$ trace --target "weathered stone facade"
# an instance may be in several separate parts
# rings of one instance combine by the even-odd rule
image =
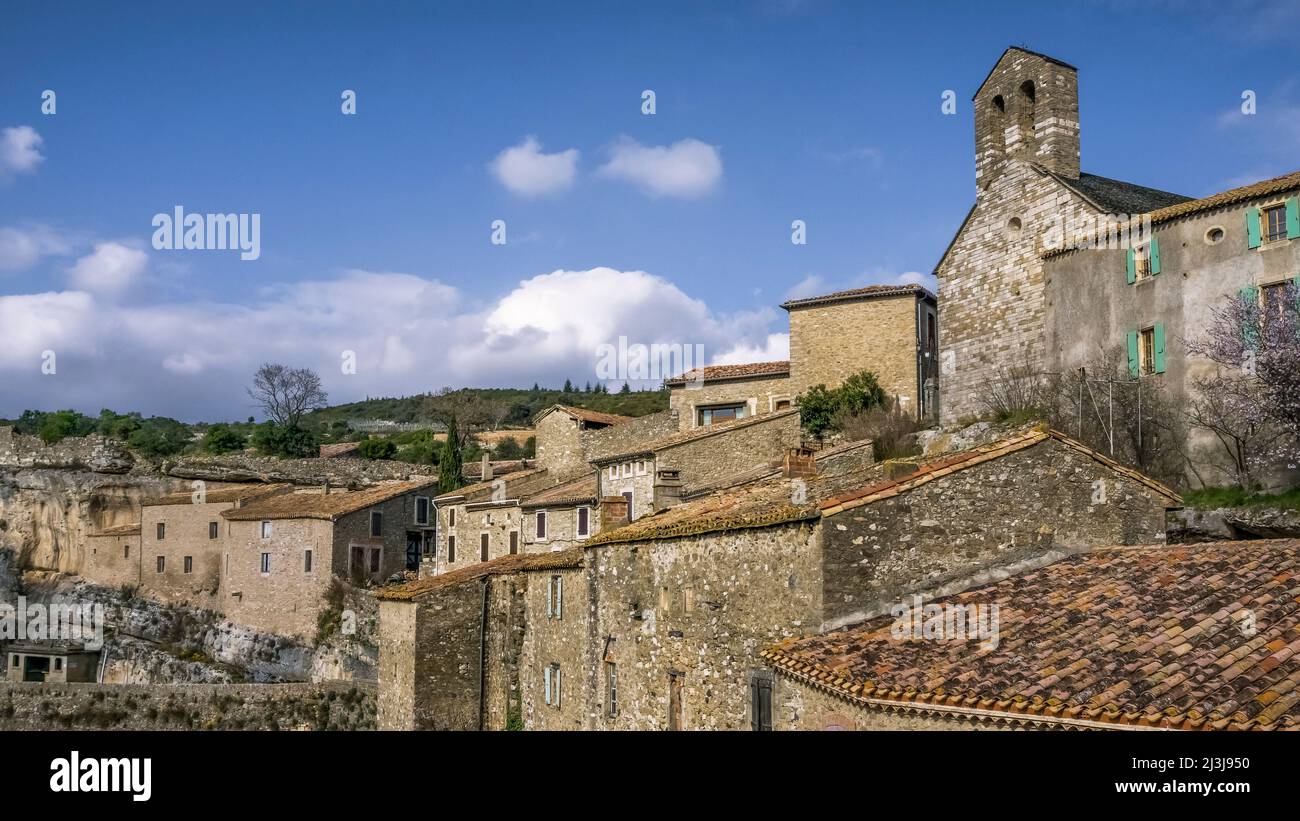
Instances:
[[[745,404],[745,416],[771,413],[792,406],[795,395],[792,390],[788,366],[786,372],[737,378],[713,379],[673,383],[669,385],[670,411],[676,415],[679,430],[686,431],[700,427],[704,423],[701,419],[701,409],[726,405]]]
[[[17,434],[11,426],[0,426],[0,467],[32,469],[42,468],[87,470],[99,473],[119,474],[128,472],[134,466],[134,459],[121,443],[98,435],[69,438],[47,445],[37,437]]]
[[[86,536],[86,561],[83,575],[97,584],[109,587],[136,587],[140,584],[142,565],[140,526],[125,525]]]
[[[523,540],[523,515],[520,505],[522,499],[555,486],[555,479],[547,468],[534,468],[475,484],[434,498],[436,522],[436,551],[422,559],[419,570],[421,576],[432,576],[482,561],[482,541],[484,534],[488,537],[487,557],[492,558],[520,551]]]

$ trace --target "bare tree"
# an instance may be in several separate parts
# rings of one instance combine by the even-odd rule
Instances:
[[[307,368],[290,368],[284,365],[267,363],[262,365],[255,374],[253,384],[248,390],[250,396],[271,420],[286,428],[296,428],[305,414],[309,411],[325,407],[327,403],[327,393],[322,389],[319,375]]]

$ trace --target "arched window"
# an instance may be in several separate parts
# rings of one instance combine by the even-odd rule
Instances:
[[[1020,89],[1021,94],[1028,102],[1031,109],[1036,102],[1036,94],[1035,85],[1032,80],[1028,80],[1021,84]]]
[[[991,99],[994,105],[1000,113],[1005,113],[1005,101],[1002,95],[996,95]]]

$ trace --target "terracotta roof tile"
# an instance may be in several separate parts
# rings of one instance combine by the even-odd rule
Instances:
[[[436,486],[437,480],[425,480],[387,483],[356,491],[333,491],[329,493],[285,493],[251,503],[239,508],[222,511],[223,518],[234,521],[246,521],[306,518],[313,519],[335,520],[340,517],[389,500],[407,493],[422,490],[429,492]]]
[[[977,640],[896,639],[891,635],[894,619],[888,615],[847,630],[786,641],[764,651],[762,656],[787,675],[866,707],[958,716],[974,720],[1042,723],[1069,726],[1071,722],[1186,729],[1300,729],[1300,658],[1294,649],[1300,625],[1296,572],[1300,567],[1300,540],[1284,540],[1106,549],[1075,555],[1060,562],[925,604],[999,606],[999,641],[996,649]]]
[[[1192,214],[1241,203],[1246,201],[1300,188],[1300,170],[1288,174],[1240,187],[1202,198],[1176,204],[1150,212],[1152,223],[1156,224]]]
[[[597,495],[597,478],[594,471],[571,481],[565,482],[525,498],[521,502],[521,507],[528,508],[546,506],[561,506],[585,503],[594,503]]]
[[[380,588],[374,592],[376,598],[385,600],[410,601],[426,594],[462,583],[490,576],[529,571],[576,568],[582,566],[585,551],[579,547],[565,550],[533,554],[518,554],[508,555],[396,586]]]
[[[492,491],[497,481],[504,481],[508,484],[521,479],[532,477],[536,475],[546,473],[547,469],[534,467],[529,469],[501,475],[491,480],[478,482],[462,487],[450,492],[436,496],[436,500],[445,500],[463,497],[468,497],[483,493]]]
[[[693,369],[675,377],[665,380],[665,384],[671,386],[680,385],[701,380],[705,382],[771,376],[784,376],[789,374],[790,364],[787,360],[754,363],[707,366]]]
[[[908,295],[920,295],[934,300],[935,295],[921,285],[876,285],[835,292],[819,296],[788,300],[780,305],[787,310],[839,302],[867,299],[885,298]]]

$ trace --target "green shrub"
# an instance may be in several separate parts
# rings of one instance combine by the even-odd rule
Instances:
[[[202,440],[202,450],[206,453],[216,455],[240,451],[244,449],[246,444],[245,437],[225,423],[219,423],[211,426]]]
[[[801,424],[810,435],[819,438],[827,431],[833,428],[837,417],[859,415],[885,404],[888,397],[874,373],[866,370],[852,375],[836,388],[828,388],[823,384],[815,385],[797,397],[796,402],[800,410]]]
[[[369,460],[392,459],[396,454],[398,449],[396,444],[388,438],[369,438],[359,443],[358,451],[360,456]]]

